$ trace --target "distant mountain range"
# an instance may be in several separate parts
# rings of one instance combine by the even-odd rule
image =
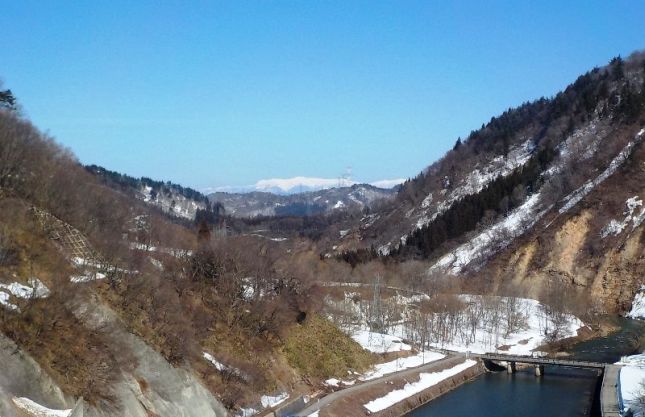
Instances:
[[[203,191],[208,194],[213,193],[242,193],[263,192],[281,195],[297,194],[305,192],[310,192],[323,190],[333,188],[342,188],[349,187],[360,184],[368,184],[374,187],[385,189],[394,188],[406,181],[402,178],[381,180],[368,183],[355,181],[345,178],[323,178],[298,176],[290,178],[276,178],[259,180],[255,184],[246,186],[229,186],[210,188]]]
[[[223,192],[218,192],[207,195],[210,201],[222,204],[228,214],[237,217],[277,216],[300,216],[311,215],[347,209],[361,209],[365,207],[371,207],[376,201],[391,198],[396,194],[397,190],[392,188],[386,189],[380,188],[367,184],[353,184],[355,185],[291,194],[279,194],[268,192],[229,193]]]
[[[147,178],[135,178],[97,166],[92,165],[85,168],[111,187],[131,195],[173,216],[190,220],[194,219],[197,211],[205,209],[207,202],[219,202],[224,208],[226,214],[237,217],[278,216],[305,216],[332,212],[347,209],[361,209],[372,206],[376,201],[391,198],[397,193],[399,180],[389,180],[377,182],[381,184],[390,185],[390,188],[381,188],[367,184],[356,184],[346,179],[336,180],[318,178],[298,177],[287,179],[273,179],[260,181],[246,192],[215,192],[208,195],[190,188],[169,182],[158,181]]]

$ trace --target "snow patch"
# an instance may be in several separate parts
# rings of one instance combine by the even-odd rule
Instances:
[[[404,351],[408,351],[412,349],[410,345],[404,343],[402,339],[398,337],[380,333],[373,332],[365,330],[358,330],[350,336],[365,349],[375,353],[383,353]]]
[[[645,221],[645,207],[643,207],[643,201],[637,196],[626,199],[626,209],[623,213],[625,216],[624,220],[620,221],[613,219],[601,230],[601,237],[604,238],[608,236],[617,236],[632,223],[632,230],[636,229],[639,226]],[[636,209],[640,207],[642,208],[639,213]]]
[[[72,409],[62,410],[51,409],[43,406],[29,399],[30,398],[21,397],[17,398],[15,397],[11,399],[13,402],[19,409],[27,412],[35,417],[69,417],[73,411]]]
[[[13,282],[9,284],[0,283],[0,289],[4,289],[13,295],[18,298],[26,299],[33,298],[46,298],[49,294],[49,289],[37,278],[29,278],[30,287],[17,282]]]
[[[17,311],[19,311],[19,307],[13,303],[9,302],[10,296],[11,295],[5,292],[1,291],[0,292],[0,305],[1,305],[10,310]]]
[[[645,285],[642,285],[639,292],[637,292],[633,301],[631,311],[627,315],[627,317],[635,319],[645,319]]]
[[[288,399],[289,398],[289,394],[285,392],[281,393],[276,396],[263,395],[261,398],[261,403],[264,408],[271,408],[276,406],[282,403]]]
[[[94,273],[87,273],[80,275],[75,275],[70,277],[70,282],[78,284],[79,283],[85,283],[97,280],[101,280],[106,278],[106,275],[103,273],[98,272]]]
[[[446,356],[437,352],[427,351],[425,352],[421,352],[415,355],[398,359],[388,362],[375,365],[373,370],[360,377],[359,380],[365,381],[379,378],[386,375],[406,369],[417,367],[429,363],[442,359]]]

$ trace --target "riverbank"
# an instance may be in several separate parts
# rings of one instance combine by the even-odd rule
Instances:
[[[327,406],[321,409],[318,415],[320,417],[375,416],[382,417],[400,417],[436,398],[476,378],[484,373],[484,366],[479,362],[452,376],[446,378],[424,390],[409,396],[382,410],[375,412],[370,412],[364,405],[384,398],[394,392],[403,390],[418,382],[421,378],[420,374],[437,373],[448,370],[466,362],[462,356],[443,361],[439,366],[413,373],[400,378],[394,378],[384,383],[373,386],[368,389],[355,392],[350,396],[340,398]]]

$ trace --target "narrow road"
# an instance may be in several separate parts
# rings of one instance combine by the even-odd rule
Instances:
[[[294,415],[303,417],[308,416],[336,401],[349,395],[368,388],[407,376],[415,375],[421,372],[430,372],[441,367],[451,367],[460,363],[466,359],[466,355],[456,354],[436,361],[425,364],[415,368],[410,368],[375,379],[363,382],[332,393],[307,406],[307,407]]]

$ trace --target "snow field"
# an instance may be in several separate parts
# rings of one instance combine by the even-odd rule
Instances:
[[[637,409],[638,398],[645,390],[645,353],[641,354],[622,358],[617,364],[623,365],[620,371],[620,383],[621,393],[625,409],[622,411],[626,411],[631,408],[635,412]],[[634,417],[639,417],[637,412]],[[644,415],[641,412],[640,417]]]

